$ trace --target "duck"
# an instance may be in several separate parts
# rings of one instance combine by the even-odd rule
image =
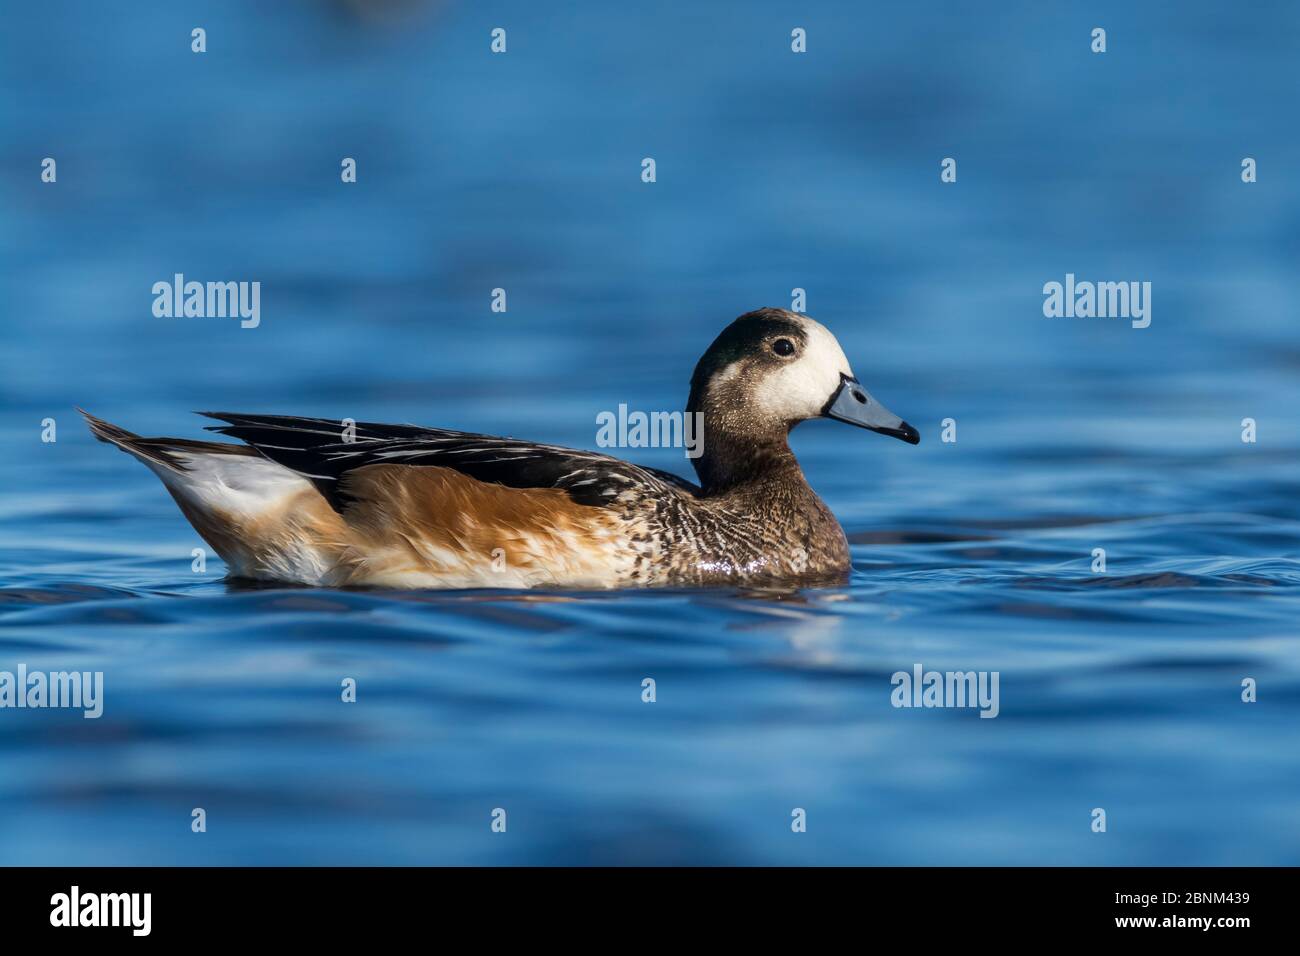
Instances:
[[[848,539],[833,513],[810,487],[787,439],[799,422],[826,417],[917,445],[918,431],[873,399],[854,374],[834,334],[806,314],[766,307],[740,316],[723,329],[695,365],[685,413],[702,415],[702,446],[692,461],[698,482],[592,451],[440,428],[280,415],[199,412],[221,423],[206,429],[240,442],[142,437],[81,410],[94,437],[135,457],[155,473],[191,525],[225,563],[230,578],[292,585],[418,589],[706,587],[796,587],[843,583],[851,571]]]

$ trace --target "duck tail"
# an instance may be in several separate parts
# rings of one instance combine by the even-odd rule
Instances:
[[[91,414],[83,409],[76,409],[84,417],[91,432],[100,441],[111,444],[139,459],[147,464],[159,466],[173,472],[184,472],[188,470],[195,454],[211,454],[253,456],[257,454],[253,448],[243,445],[165,437],[145,438]]]
[[[132,455],[155,473],[193,527],[227,564],[229,572],[238,577],[268,578],[299,583],[320,583],[331,562],[336,540],[342,533],[340,518],[305,478],[265,457],[248,445],[174,438],[145,438],[80,410],[94,437]]]

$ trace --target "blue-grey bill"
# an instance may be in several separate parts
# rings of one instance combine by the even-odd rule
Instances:
[[[917,430],[887,409],[877,401],[854,379],[845,378],[839,390],[828,404],[823,414],[828,417],[900,439],[911,444],[918,444],[921,439]]]

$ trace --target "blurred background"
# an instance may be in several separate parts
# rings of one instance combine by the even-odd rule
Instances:
[[[1276,864],[1300,862],[1300,719],[1297,257],[1300,253],[1297,110],[1300,9],[1290,3],[986,3],[686,3],[639,6],[481,2],[51,2],[8,9],[0,47],[0,298],[4,328],[0,364],[0,668],[104,670],[106,715],[0,710],[0,864],[399,863]],[[196,536],[149,471],[88,437],[74,405],[144,433],[197,437],[206,408],[423,423],[593,448],[600,410],[681,408],[693,363],[723,325],[746,310],[789,304],[797,286],[878,399],[922,430],[916,449],[824,421],[800,427],[794,450],[855,543],[850,586],[791,594],[340,593],[231,587],[218,560],[191,572]],[[889,674],[914,665],[1001,672],[1001,717],[891,708]],[[178,273],[200,281],[260,281],[262,322],[154,317],[152,285]],[[1044,318],[1042,286],[1065,278],[1152,283],[1152,321]],[[620,456],[690,474],[680,450],[627,449]],[[338,702],[343,676],[359,680],[357,704]],[[1242,678],[1259,680],[1259,703],[1240,702]],[[208,833],[190,832],[191,808],[207,809]],[[494,807],[508,809],[508,833],[489,832]],[[1092,808],[1108,810],[1108,833],[1090,832]],[[808,810],[808,833],[790,832],[793,807]],[[957,183],[940,183],[942,158],[957,159]],[[657,678],[658,702],[641,703],[643,677]],[[339,181],[343,157],[356,158],[357,183]],[[1258,161],[1258,183],[1241,182],[1242,158]],[[41,183],[42,158],[57,159],[57,183]],[[1106,28],[1107,52],[1090,52],[1092,28]],[[1091,573],[1093,548],[1107,549],[1107,573]],[[508,312],[490,311],[492,289],[507,290]],[[190,52],[193,28],[206,29],[207,53]],[[791,53],[793,28],[807,30],[807,53]],[[57,420],[57,443],[41,442],[42,419]],[[657,182],[641,182],[642,158],[655,158]],[[489,51],[495,27],[506,30],[507,53]],[[1240,440],[1245,417],[1257,420],[1258,442]],[[939,441],[944,418],[956,420],[957,442]]]

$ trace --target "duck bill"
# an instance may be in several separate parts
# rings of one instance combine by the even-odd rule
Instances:
[[[822,412],[823,416],[861,427],[882,434],[894,437],[914,445],[919,443],[920,437],[916,429],[888,410],[871,396],[856,379],[845,376],[840,387]]]

